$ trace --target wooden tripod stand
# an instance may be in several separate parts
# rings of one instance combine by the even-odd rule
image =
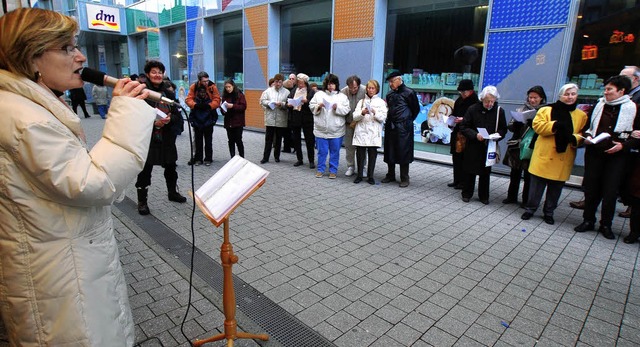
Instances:
[[[238,257],[233,253],[233,249],[229,239],[229,216],[224,221],[224,239],[221,248],[220,254],[223,270],[224,279],[223,288],[223,309],[225,317],[224,326],[224,333],[218,334],[206,339],[193,341],[193,345],[197,347],[209,342],[218,341],[227,338],[227,347],[232,347],[235,339],[243,338],[244,339],[258,339],[266,341],[270,338],[267,334],[254,334],[237,331],[237,323],[235,318],[236,306],[235,293],[233,284],[232,265],[238,262]]]

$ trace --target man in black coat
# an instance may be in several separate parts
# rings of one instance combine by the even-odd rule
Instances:
[[[388,166],[388,171],[385,177],[381,182],[387,183],[396,181],[395,176],[395,164],[399,164],[400,168],[400,187],[407,187],[409,184],[409,164],[413,161],[414,155],[413,122],[420,111],[420,106],[416,95],[414,91],[403,84],[402,75],[398,72],[392,72],[387,78],[391,91],[387,94],[386,99],[388,107],[387,119],[385,123],[384,148],[384,160]]]
[[[83,88],[69,89],[69,96],[71,101],[72,107],[73,112],[77,114],[77,107],[80,106],[83,111],[85,118],[90,118],[90,116],[86,109],[85,100],[87,100],[86,94]]]
[[[457,89],[460,95],[455,101],[452,116],[455,117],[455,125],[453,128],[451,136],[451,150],[453,166],[453,182],[449,183],[447,186],[457,189],[463,189],[464,173],[462,168],[463,158],[463,152],[456,152],[456,145],[461,123],[466,112],[469,107],[479,102],[477,95],[474,90],[473,80],[465,79],[460,81]]]

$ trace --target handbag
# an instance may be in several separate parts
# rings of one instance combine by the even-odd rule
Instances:
[[[487,167],[494,165],[500,161],[500,157],[497,146],[497,140],[489,140],[488,143],[486,158],[485,165]],[[498,107],[496,117],[496,123],[495,132],[497,132],[498,125],[500,112],[500,107]]]
[[[534,137],[535,133],[535,131],[530,127],[529,127],[524,134],[520,142],[520,159],[523,160],[530,160],[532,156],[533,150],[531,143]]]
[[[455,151],[456,153],[460,153],[464,152],[466,145],[467,139],[462,133],[458,132],[456,134]]]

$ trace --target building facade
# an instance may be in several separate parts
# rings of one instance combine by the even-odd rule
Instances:
[[[257,102],[270,77],[277,73],[305,73],[320,85],[325,74],[331,72],[339,76],[343,84],[348,76],[356,74],[364,81],[375,79],[382,82],[390,71],[402,71],[405,83],[418,91],[423,109],[415,123],[416,154],[438,161],[449,161],[449,147],[441,142],[424,143],[420,135],[420,123],[426,119],[430,104],[439,97],[457,98],[456,84],[463,78],[473,79],[477,90],[487,85],[496,85],[501,95],[500,104],[510,111],[523,104],[528,89],[535,85],[543,86],[551,103],[560,87],[569,80],[580,85],[580,103],[593,103],[602,93],[602,80],[619,73],[625,65],[640,65],[640,48],[638,44],[640,7],[637,1],[613,0],[287,0],[144,0],[133,3],[129,0],[104,0],[97,2],[66,0],[46,0],[32,5],[53,9],[77,17],[81,28],[79,41],[88,58],[88,66],[119,76],[141,72],[146,59],[159,59],[165,63],[169,77],[183,90],[196,80],[197,72],[205,70],[218,84],[231,77],[244,91],[248,99],[247,126],[263,129],[263,114]],[[579,154],[576,169],[580,176],[582,158]]]

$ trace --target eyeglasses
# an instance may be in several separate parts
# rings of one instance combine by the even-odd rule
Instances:
[[[60,48],[54,48],[49,50],[60,50],[66,52],[69,56],[77,54],[79,52],[80,52],[79,46],[75,45],[65,45],[64,47]]]

